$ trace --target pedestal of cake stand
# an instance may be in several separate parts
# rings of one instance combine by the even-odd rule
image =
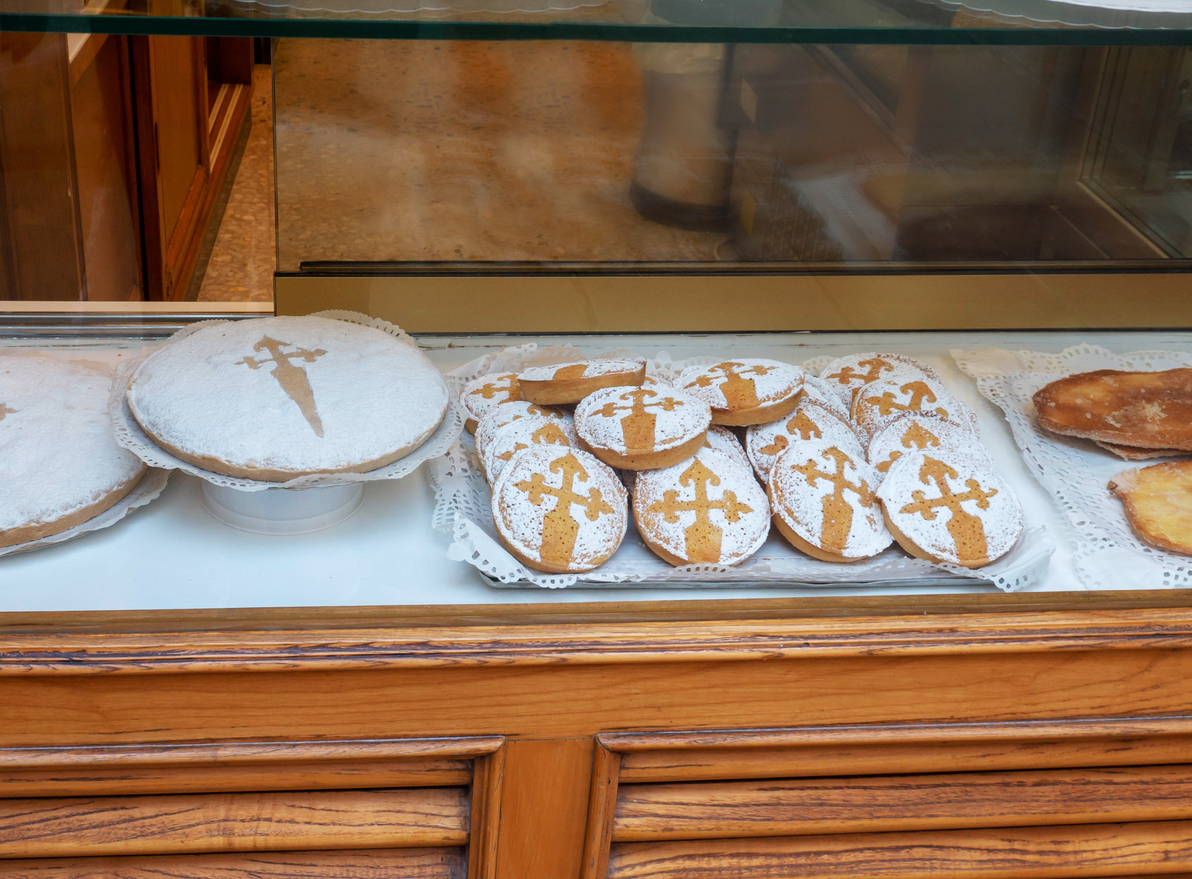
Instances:
[[[293,535],[309,533],[328,528],[350,517],[363,502],[364,483],[304,489],[268,489],[260,491],[242,491],[202,481],[201,498],[204,507],[214,518],[233,528],[254,533],[272,535]]]

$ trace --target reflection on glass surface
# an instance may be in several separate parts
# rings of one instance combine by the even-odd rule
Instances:
[[[236,36],[379,37],[414,39],[468,38],[501,39],[568,39],[583,38],[633,40],[717,40],[711,29],[724,29],[724,41],[878,43],[914,41],[956,43],[1021,41],[1039,43],[1048,41],[1042,31],[1065,43],[1146,44],[1149,30],[1186,30],[1192,27],[1192,12],[1178,0],[878,0],[657,0],[649,5],[645,0],[8,0],[0,10],[0,28],[28,30],[160,33]],[[959,31],[953,17],[972,17]],[[1162,41],[1184,40],[1168,32]]]
[[[1192,174],[1192,126],[1188,117],[1187,48],[722,45],[565,42],[356,42],[285,40],[275,56],[280,271],[358,270],[421,262],[737,263],[890,262],[897,264],[1162,259],[1189,255],[1187,182]]]

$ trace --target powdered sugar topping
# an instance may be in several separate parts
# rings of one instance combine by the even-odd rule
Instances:
[[[141,473],[145,466],[135,455],[117,445],[106,410],[112,379],[111,372],[97,364],[67,361],[45,355],[23,352],[0,355],[0,532],[58,521],[94,504]]]
[[[578,438],[572,425],[568,420],[532,415],[528,415],[505,424],[497,430],[491,442],[487,443],[483,460],[485,474],[491,484],[495,482],[506,465],[517,453],[534,445],[554,445],[570,447],[579,447]]]
[[[711,420],[711,410],[707,403],[692,394],[676,389],[631,388],[617,387],[597,391],[584,398],[577,406],[575,412],[576,428],[581,438],[591,446],[624,454],[644,453],[669,450],[692,440],[707,429]]]
[[[519,374],[519,379],[526,381],[547,381],[557,378],[580,379],[616,375],[623,373],[630,374],[644,369],[646,360],[633,358],[603,358],[576,362],[529,367]],[[582,371],[576,368],[582,365]]]
[[[792,445],[777,458],[770,476],[769,489],[774,511],[792,531],[805,541],[848,560],[868,558],[884,550],[893,540],[883,521],[873,489],[877,476],[865,459],[849,455],[830,441],[819,439]]]
[[[448,393],[445,381],[428,359],[414,346],[373,327],[319,317],[278,317],[215,324],[173,341],[147,357],[135,373],[128,392],[129,408],[149,435],[183,454],[225,464],[234,471],[257,470],[296,475],[354,470],[391,462],[420,445],[437,427],[447,410]]]
[[[864,459],[864,451],[850,425],[838,417],[826,406],[815,400],[803,397],[793,412],[778,421],[752,426],[747,430],[746,443],[748,458],[759,479],[766,484],[777,457],[790,445],[813,440],[827,440],[855,459]]]
[[[752,466],[743,447],[735,434],[727,428],[719,425],[712,425],[708,430],[705,439],[705,447],[725,454],[742,465],[748,470],[752,470]]]
[[[802,389],[803,375],[802,369],[787,363],[764,359],[742,359],[722,362],[709,366],[692,366],[682,371],[677,384],[706,401],[715,409],[733,412],[778,404],[797,394]]]
[[[529,416],[538,416],[560,420],[570,420],[557,410],[522,400],[503,402],[488,412],[479,422],[475,435],[475,444],[477,453],[481,460],[485,459],[487,445],[501,428],[514,421]]]
[[[928,378],[938,381],[938,375],[925,364],[912,358],[896,354],[866,352],[838,358],[825,366],[820,374],[844,406],[851,407],[854,391],[867,384],[877,381],[897,379],[910,380],[916,378]]]
[[[869,443],[867,457],[869,461],[883,478],[893,461],[910,452],[919,451],[931,452],[936,449],[948,449],[973,455],[988,461],[988,453],[968,426],[939,418],[908,413],[877,432]]]
[[[494,374],[477,377],[466,384],[460,394],[461,401],[468,414],[478,422],[486,415],[502,403],[522,399],[518,385],[517,374],[513,373]]]
[[[906,454],[892,464],[878,492],[887,516],[895,527],[931,556],[959,564],[994,560],[1011,550],[1024,528],[1023,510],[1011,488],[983,461],[968,453],[943,448]]]
[[[492,512],[500,536],[524,557],[573,572],[591,570],[609,558],[621,543],[628,525],[627,492],[611,468],[588,453],[578,450],[539,445],[518,453],[505,468],[493,489]]]
[[[841,420],[848,423],[850,418],[851,391],[848,402],[843,402],[841,397],[829,382],[817,376],[805,374],[801,392],[805,397],[815,401],[827,407]]]
[[[633,506],[635,519],[642,534],[671,554],[689,563],[716,563],[734,565],[746,559],[761,547],[769,533],[770,509],[765,493],[753,478],[751,471],[731,457],[713,449],[702,448],[691,458],[665,469],[640,471],[635,485]]]
[[[913,377],[878,381],[866,384],[854,395],[851,414],[852,420],[867,442],[878,432],[909,413],[920,413],[964,424],[975,424],[975,417],[970,408],[951,394],[937,379]]]

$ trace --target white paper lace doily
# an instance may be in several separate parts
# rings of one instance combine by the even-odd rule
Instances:
[[[136,369],[151,351],[142,356],[120,364],[117,368],[109,401],[109,409],[117,442],[153,467],[181,470],[214,484],[246,491],[258,491],[275,488],[299,488],[322,487],[402,478],[412,473],[425,461],[444,455],[458,439],[463,429],[464,420],[457,392],[449,386],[449,402],[443,420],[422,445],[401,459],[384,467],[361,473],[343,473],[303,476],[283,482],[271,482],[232,477],[206,470],[181,460],[160,447],[147,435],[133,416],[127,401],[128,386]],[[418,344],[401,329],[385,321],[348,311],[330,310],[311,315],[355,323],[379,329],[416,348]],[[184,338],[202,328],[219,324],[227,321],[203,321],[185,327],[164,344]]]
[[[1118,355],[1095,345],[1079,345],[1055,354],[997,349],[957,350],[950,352],[962,370],[975,379],[980,393],[1003,410],[1030,470],[1058,504],[1075,546],[1074,563],[1081,580],[1091,589],[1130,589],[1192,586],[1192,559],[1155,550],[1138,541],[1129,525],[1121,503],[1106,487],[1113,475],[1130,468],[1148,466],[1148,462],[1127,462],[1087,441],[1044,432],[1035,423],[1032,395],[1045,385],[1066,375],[1102,369],[1156,371],[1192,365],[1192,354],[1147,351]]]
[[[58,544],[111,526],[124,518],[133,511],[147,505],[161,494],[169,479],[169,470],[149,468],[129,493],[117,503],[98,515],[68,530],[32,541],[7,547],[0,548],[0,557],[11,554],[27,552]]]
[[[1012,552],[998,562],[976,571],[952,565],[936,564],[910,557],[895,546],[869,561],[847,565],[826,563],[801,555],[774,531],[756,555],[736,567],[710,565],[670,566],[647,549],[632,524],[617,554],[597,570],[577,575],[548,575],[524,567],[499,542],[492,519],[489,488],[481,472],[470,438],[460,437],[445,457],[432,462],[429,473],[436,500],[431,525],[453,539],[447,556],[471,564],[498,586],[559,588],[581,583],[586,587],[632,583],[677,587],[710,586],[806,585],[845,586],[888,585],[892,583],[945,585],[977,581],[990,582],[1006,591],[1017,591],[1042,581],[1046,574],[1053,545],[1042,528],[1029,529]],[[473,378],[493,372],[519,371],[530,365],[564,362],[590,356],[568,345],[541,349],[532,343],[484,356],[446,375],[453,397]],[[647,373],[661,377],[675,376],[686,366],[716,362],[716,357],[701,357],[675,362],[663,351],[648,361]],[[624,356],[633,352],[617,351],[600,356]]]

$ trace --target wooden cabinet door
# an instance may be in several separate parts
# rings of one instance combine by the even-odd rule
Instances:
[[[493,804],[498,802],[503,739],[497,736],[459,738],[284,742],[274,741],[20,749],[0,749],[0,877],[25,879],[284,879],[492,879]]]
[[[138,106],[138,133],[143,200],[146,276],[147,290],[151,299],[176,299],[184,296],[202,236],[199,226],[204,217],[210,182],[210,154],[207,123],[207,90],[204,39],[181,36],[152,36],[133,38],[134,79]]]
[[[810,729],[680,734],[604,735],[596,760],[583,879],[728,879],[747,875],[754,879],[916,879],[943,875],[965,879],[1054,879],[1187,873],[1192,863],[1192,718]]]

